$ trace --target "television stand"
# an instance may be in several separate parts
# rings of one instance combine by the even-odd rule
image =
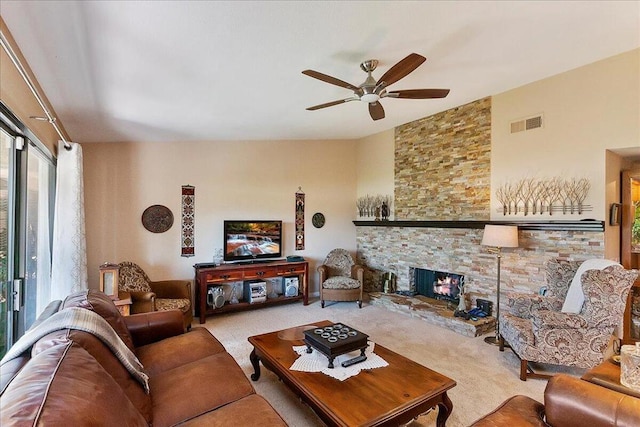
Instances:
[[[288,262],[284,260],[259,260],[255,263],[253,259],[250,264],[225,264],[213,267],[208,264],[194,264],[195,273],[196,301],[195,310],[201,324],[205,323],[207,315],[215,315],[225,313],[255,309],[274,305],[290,303],[302,300],[304,305],[308,305],[308,262],[304,261],[298,262]],[[243,301],[230,305],[228,301],[221,307],[215,308],[207,306],[207,295],[209,288],[235,282],[243,282],[243,287],[246,281],[264,280],[284,277],[297,277],[299,282],[298,295],[288,297],[281,295],[275,298],[268,298],[263,302],[251,303]],[[241,291],[236,295],[240,297],[245,294]]]

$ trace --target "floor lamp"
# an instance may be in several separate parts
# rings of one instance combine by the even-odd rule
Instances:
[[[486,337],[484,341],[490,344],[499,345],[500,332],[499,328],[500,314],[500,299],[501,289],[500,272],[501,252],[502,248],[509,248],[518,247],[518,231],[517,226],[493,225],[485,225],[482,241],[481,245],[490,247],[490,251],[497,254],[497,286],[496,309],[496,324],[494,337]]]

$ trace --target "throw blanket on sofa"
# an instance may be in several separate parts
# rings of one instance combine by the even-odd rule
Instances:
[[[148,375],[144,371],[142,365],[134,354],[124,343],[107,321],[93,311],[77,307],[71,307],[58,312],[26,332],[9,350],[0,362],[0,366],[27,351],[40,339],[50,333],[58,330],[67,329],[81,330],[92,334],[101,340],[113,353],[134,378],[144,386],[145,392],[149,393]]]

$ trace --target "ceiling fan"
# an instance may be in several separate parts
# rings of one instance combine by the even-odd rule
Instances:
[[[369,104],[369,112],[372,119],[376,121],[385,117],[385,112],[379,101],[382,98],[428,99],[435,98],[445,98],[448,94],[450,89],[418,89],[391,91],[387,91],[387,87],[405,77],[412,72],[424,62],[426,58],[413,52],[393,66],[376,82],[371,73],[375,70],[378,64],[378,60],[373,59],[362,62],[359,67],[368,74],[366,79],[359,87],[328,75],[312,70],[303,70],[303,74],[331,84],[353,90],[354,96],[347,98],[313,106],[305,109],[311,111],[316,110],[352,101],[362,101]]]

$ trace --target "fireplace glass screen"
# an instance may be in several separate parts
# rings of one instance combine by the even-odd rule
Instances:
[[[417,294],[423,295],[432,298],[449,300],[454,301],[458,300],[464,284],[464,275],[446,272],[415,268],[413,278]]]

